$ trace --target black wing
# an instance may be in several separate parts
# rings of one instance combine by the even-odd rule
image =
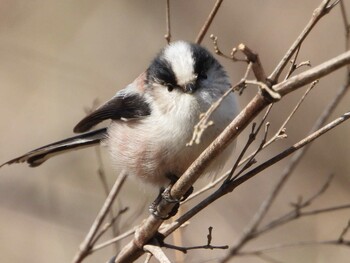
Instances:
[[[81,133],[87,131],[97,124],[103,121],[108,119],[117,120],[123,118],[127,119],[143,117],[151,114],[151,110],[149,105],[143,96],[135,93],[131,94],[118,94],[83,119],[75,126],[74,131],[76,133]]]

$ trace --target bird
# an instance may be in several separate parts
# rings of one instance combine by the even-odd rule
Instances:
[[[231,88],[230,80],[224,68],[208,50],[200,45],[185,41],[174,41],[163,48],[151,62],[147,69],[136,78],[133,82],[117,92],[113,97],[86,116],[72,130],[78,135],[36,149],[2,164],[1,166],[26,162],[31,167],[37,167],[52,157],[67,152],[100,144],[106,146],[110,155],[112,164],[117,170],[126,172],[128,176],[139,179],[142,184],[146,184],[160,188],[170,183],[174,177],[179,178],[192,163],[238,114],[238,104],[235,96],[232,91],[222,102],[219,108],[210,116],[213,124],[205,129],[200,143],[186,146],[192,137],[194,129],[202,114],[208,110],[214,102],[221,98],[226,91]],[[215,161],[210,169],[214,171],[221,167],[224,161]],[[110,123],[104,128],[93,130],[96,125],[106,120]]]

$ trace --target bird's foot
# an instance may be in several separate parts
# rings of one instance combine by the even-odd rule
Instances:
[[[166,220],[174,216],[178,211],[180,204],[180,202],[186,200],[188,197],[193,191],[193,187],[190,188],[181,199],[173,198],[171,195],[171,189],[178,179],[178,177],[172,174],[170,174],[166,177],[168,177],[170,181],[170,184],[165,188],[162,187],[157,197],[152,203],[149,207],[149,211],[156,217],[163,220]],[[168,215],[161,215],[157,208],[160,203],[162,200],[166,201],[168,203],[175,204],[174,206]]]

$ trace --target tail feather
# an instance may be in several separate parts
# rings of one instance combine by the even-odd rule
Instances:
[[[14,163],[20,163],[27,162],[30,167],[35,167],[40,165],[47,160],[52,157],[69,151],[76,150],[92,146],[92,145],[99,144],[101,140],[105,139],[107,135],[107,131],[106,127],[101,129],[86,133],[66,139],[47,145],[31,151],[21,156],[11,160],[1,165],[0,164],[0,168],[5,165],[10,165]]]

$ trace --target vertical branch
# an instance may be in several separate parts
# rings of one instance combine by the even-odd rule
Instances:
[[[164,36],[168,44],[170,43],[171,39],[171,33],[170,16],[170,0],[166,0],[166,32],[165,36]]]
[[[344,24],[345,34],[345,48],[346,50],[350,50],[350,25],[348,20],[346,11],[344,2],[343,0],[339,2],[341,3],[340,4],[341,12]],[[348,74],[350,74],[350,65],[348,65],[347,68]],[[348,76],[349,80],[350,82],[350,79]]]
[[[215,16],[223,1],[224,0],[217,0],[212,10],[203,26],[200,31],[195,41],[195,43],[200,44],[202,44],[201,43],[209,28]]]

